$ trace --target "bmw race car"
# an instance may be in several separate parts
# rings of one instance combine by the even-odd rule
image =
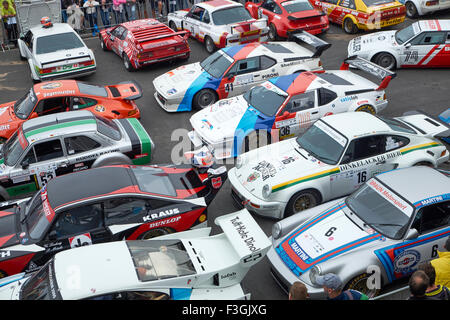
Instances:
[[[155,98],[158,104],[166,111],[173,112],[190,111],[194,108],[204,108],[221,99],[242,94],[253,86],[271,78],[296,72],[323,70],[319,55],[331,45],[322,40],[305,32],[293,34],[290,42],[253,43],[227,47],[216,52],[201,62],[185,65],[170,71],[154,79],[153,83],[155,90]],[[306,43],[314,48],[314,52],[303,47],[298,43]]]
[[[450,67],[450,20],[420,20],[401,30],[378,32],[354,38],[348,43],[348,56],[356,55],[374,62],[387,69],[404,68],[415,68]]]
[[[0,197],[1,201],[16,197],[23,197],[29,195],[42,187],[53,177],[94,167],[116,164],[146,164],[150,162],[155,148],[153,141],[138,120],[134,118],[110,120],[94,114],[86,110],[53,114],[25,121],[13,135],[3,144],[0,154]]]
[[[226,167],[202,169],[188,165],[144,166],[121,165],[117,166],[106,166],[65,175],[50,180],[45,187],[35,193],[32,198],[0,203],[0,276],[10,275],[33,270],[47,262],[56,252],[81,246],[110,241],[143,239],[205,226],[207,222],[207,208],[227,178]]]
[[[205,144],[212,150],[217,159],[235,157],[251,149],[251,144],[255,143],[259,146],[268,143],[294,137],[303,132],[319,119],[328,115],[351,111],[363,111],[375,114],[386,108],[388,102],[386,98],[385,89],[391,79],[395,77],[395,73],[390,72],[368,61],[359,59],[347,59],[342,65],[341,70],[297,73],[274,78],[254,87],[242,95],[219,101],[209,107],[194,114],[190,120],[193,129],[188,135],[195,147]],[[349,64],[380,78],[381,85],[376,84],[348,70]]]
[[[406,8],[406,16],[412,19],[417,18],[420,16],[434,13],[434,12],[443,10],[450,9],[450,1],[446,0],[399,0],[399,2],[404,4]]]
[[[268,238],[246,210],[216,217],[215,223],[222,228],[223,233],[211,236],[211,228],[192,230],[148,240],[123,241],[78,248],[58,253],[37,272],[30,274],[21,274],[3,279],[0,283],[0,300],[78,300],[82,299],[99,300],[197,300],[222,299],[226,300],[241,299],[249,299],[251,295],[244,292],[240,283],[250,269],[264,258],[271,244]],[[69,271],[75,269],[81,280],[78,286],[74,286]]]
[[[266,41],[268,33],[267,19],[253,19],[243,5],[238,2],[226,0],[213,0],[194,4],[190,9],[181,10],[168,14],[167,18],[169,27],[175,31],[180,30],[185,30],[189,31],[191,36],[203,43],[208,53],[212,53],[218,48],[254,42]]]
[[[306,285],[309,294],[312,299],[325,298],[323,288],[315,282],[317,276],[332,273],[339,275],[344,285],[344,289],[353,289],[364,293],[370,297],[374,297],[387,285],[399,279],[404,279],[417,269],[418,264],[438,258],[438,251],[445,251],[444,246],[446,240],[450,235],[450,178],[431,167],[420,166],[390,171],[380,174],[369,180],[348,197],[339,199],[290,217],[274,224],[272,231],[272,246],[267,254],[271,267],[271,272],[278,284],[287,291],[293,282],[300,281]]]
[[[418,165],[436,167],[449,160],[449,151],[436,137],[446,132],[449,136],[448,127],[423,114],[416,114],[393,118],[384,118],[364,112],[347,112],[318,119],[306,132],[294,139],[290,139],[253,150],[238,157],[235,168],[230,169],[228,177],[232,186],[231,192],[236,204],[245,207],[250,211],[270,218],[283,218],[330,200],[348,195],[372,177],[384,171]]]

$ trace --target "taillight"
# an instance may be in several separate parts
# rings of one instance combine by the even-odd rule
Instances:
[[[439,4],[438,3],[438,1],[436,0],[432,0],[434,1],[428,1],[426,2],[426,6],[431,6]]]
[[[79,65],[83,66],[87,66],[94,65],[94,60],[91,60],[87,61],[79,63]]]
[[[445,156],[447,152],[447,150],[446,150],[442,151],[442,152],[440,156],[441,157]]]
[[[131,116],[136,114],[137,112],[137,110],[135,109],[133,110],[132,110],[128,112],[128,116]]]

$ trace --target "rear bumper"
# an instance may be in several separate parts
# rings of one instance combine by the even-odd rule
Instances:
[[[175,59],[185,59],[189,58],[190,54],[190,49],[175,54],[159,57],[152,57],[145,59],[136,59],[135,62],[137,68],[139,68],[149,64],[152,64],[165,61],[169,61]]]
[[[85,68],[81,70],[70,71],[58,73],[59,74],[43,75],[38,75],[39,79],[42,81],[54,80],[59,79],[67,79],[76,77],[80,77],[89,75],[96,72],[96,65],[93,65],[95,66]]]

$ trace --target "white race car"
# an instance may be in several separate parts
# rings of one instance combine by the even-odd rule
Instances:
[[[58,253],[38,271],[30,274],[23,273],[4,278],[0,282],[0,300],[77,300],[81,299],[104,300],[133,300],[190,299],[194,300],[217,299],[250,299],[250,294],[244,293],[240,283],[252,266],[263,259],[271,245],[269,239],[246,210],[236,212],[218,217],[214,222],[225,232],[210,237],[211,227],[176,233],[147,240],[120,241],[80,247]]]
[[[31,71],[31,78],[35,81],[39,81],[86,76],[96,71],[96,62],[93,51],[89,49],[80,37],[68,23],[55,23],[48,26],[39,25],[31,28],[18,40],[19,51],[21,59],[27,60]]]
[[[406,13],[407,17],[412,18],[416,18],[423,15],[434,13],[434,12],[443,10],[450,9],[450,0],[399,0],[399,2],[405,5],[406,9]]]
[[[369,34],[357,37],[351,40],[348,45],[348,56],[352,56],[356,55],[376,63],[381,66],[388,69],[403,68],[430,68],[435,67],[439,68],[450,67],[450,33],[450,20],[422,20],[416,22],[405,28],[400,30],[383,31]]]
[[[189,30],[191,36],[204,43],[206,49],[210,54],[218,48],[240,44],[264,41],[268,40],[268,34],[269,30],[266,19],[254,19],[241,3],[227,0],[213,0],[195,4],[188,10],[181,10],[173,13],[169,13],[167,18],[169,26],[175,31],[180,30]]]
[[[421,113],[388,119],[362,112],[347,112],[322,118],[314,123],[305,133],[294,139],[290,139],[253,150],[238,157],[235,167],[230,170],[228,177],[232,185],[232,195],[238,205],[247,207],[249,211],[268,217],[282,218],[315,206],[323,202],[350,194],[364,182],[379,173],[397,168],[424,165],[436,167],[449,159],[449,153],[446,148],[436,137],[449,134],[447,126]]]

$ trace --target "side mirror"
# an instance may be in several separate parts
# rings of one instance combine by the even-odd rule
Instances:
[[[410,48],[412,46],[411,43],[407,43],[406,45],[405,43],[405,48]]]
[[[57,234],[55,230],[52,230],[48,235],[48,239],[51,241],[53,241],[57,239]]]
[[[230,73],[227,75],[227,79],[232,79],[235,75],[235,73]]]
[[[288,111],[284,111],[283,115],[282,113],[282,118],[287,118],[291,115],[290,114]]]
[[[417,230],[413,228],[411,228],[408,232],[407,237],[406,235],[405,240],[411,240],[416,239],[419,235]]]
[[[23,161],[21,165],[22,169],[26,169],[29,167],[29,163],[28,160],[24,160],[26,161]]]

